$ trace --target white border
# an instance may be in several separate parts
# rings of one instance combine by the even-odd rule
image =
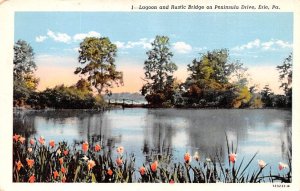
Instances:
[[[300,59],[299,55],[300,51],[299,47],[300,43],[299,35],[300,15],[300,0],[287,0],[283,1],[277,0],[242,0],[209,0],[180,0],[173,1],[159,0],[115,0],[113,1],[105,0],[12,0],[0,1],[0,83],[0,179],[0,191],[7,190],[17,191],[15,190],[29,191],[41,189],[46,190],[60,190],[64,189],[71,190],[77,190],[104,189],[109,191],[114,190],[195,190],[203,189],[204,190],[252,190],[256,189],[263,190],[291,190],[296,191],[300,190],[300,166],[298,161],[300,160],[299,140],[300,135],[299,122],[299,102],[296,98],[300,98],[299,93],[299,83]],[[132,12],[131,6],[146,5],[169,5],[167,4],[182,5],[194,4],[197,5],[212,5],[216,4],[223,5],[252,5],[256,6],[260,4],[272,6],[273,4],[280,6],[280,10],[264,10],[263,12],[294,12],[294,56],[293,103],[293,120],[292,124],[293,140],[293,178],[289,188],[274,188],[272,183],[252,184],[156,184],[86,184],[82,183],[70,184],[38,183],[34,184],[20,183],[12,183],[12,122],[13,118],[12,113],[12,84],[13,86],[12,68],[14,36],[14,12],[17,11],[121,11]],[[252,10],[211,10],[202,10],[201,12],[255,12]],[[198,10],[167,10],[173,12],[199,12]],[[145,12],[145,10],[133,10],[136,12]],[[157,12],[160,10],[155,10],[152,12]]]

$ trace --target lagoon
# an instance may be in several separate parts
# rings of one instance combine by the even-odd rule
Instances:
[[[250,168],[257,168],[257,160],[262,159],[276,172],[279,161],[287,163],[287,152],[291,145],[291,131],[292,113],[288,110],[266,109],[150,109],[136,108],[128,109],[114,109],[100,112],[81,110],[52,110],[34,111],[26,110],[14,112],[14,133],[20,134],[26,137],[26,138],[44,136],[47,142],[52,139],[56,141],[66,141],[70,144],[76,144],[86,140],[91,144],[100,143],[105,149],[112,150],[119,146],[123,146],[127,154],[134,153],[136,157],[136,163],[138,166],[143,164],[148,155],[153,154],[166,153],[172,155],[174,161],[178,161],[183,162],[183,156],[185,152],[193,153],[197,151],[200,154],[201,160],[214,157],[216,153],[220,154],[222,164],[227,158],[227,145],[225,133],[227,133],[230,145],[232,142],[235,150],[237,146],[237,164],[245,157],[245,161],[249,161],[256,151],[258,153]]]

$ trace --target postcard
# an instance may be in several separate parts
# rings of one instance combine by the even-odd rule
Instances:
[[[70,189],[149,190],[157,189],[178,190],[186,189],[225,190],[255,189],[266,190],[299,190],[299,157],[298,124],[299,70],[299,2],[290,0],[284,3],[277,1],[208,1],[204,0],[184,1],[89,1],[71,0],[39,1],[33,0],[28,2],[4,0],[0,2],[1,94],[1,161],[0,190]]]

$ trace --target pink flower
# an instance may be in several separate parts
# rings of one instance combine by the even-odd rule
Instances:
[[[123,162],[121,158],[117,158],[116,161],[117,166],[122,166]]]
[[[20,135],[15,134],[13,137],[13,138],[16,143],[19,139]]]
[[[286,168],[288,168],[288,165],[284,163],[280,162],[279,161],[279,166],[278,167],[280,171]]]
[[[235,163],[237,155],[234,153],[230,153],[229,156],[229,161],[233,163]]]
[[[69,151],[68,150],[64,150],[63,153],[65,156],[68,155]]]
[[[30,144],[33,145],[35,144],[35,140],[31,138],[30,140]]]
[[[42,136],[40,136],[39,140],[38,140],[41,145],[44,145],[45,143],[45,138]]]

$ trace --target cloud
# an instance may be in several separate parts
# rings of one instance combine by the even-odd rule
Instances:
[[[255,39],[254,41],[251,41],[246,44],[239,46],[234,47],[233,50],[240,51],[247,49],[258,48],[260,46],[261,42],[259,39]]]
[[[48,38],[47,36],[42,36],[40,35],[35,38],[36,42],[42,42]]]
[[[256,40],[251,41],[246,44],[232,48],[233,51],[240,51],[254,49],[262,50],[267,51],[271,51],[283,49],[289,48],[289,49],[293,47],[293,45],[287,41],[272,39],[268,41],[263,42],[259,39],[254,39]]]
[[[87,33],[80,33],[76,34],[73,36],[73,40],[76,42],[81,41],[85,38],[88,37],[99,37],[101,36],[100,33],[99,33],[95,31],[90,31]]]
[[[138,47],[142,47],[144,49],[150,49],[152,47],[151,42],[154,40],[152,39],[142,38],[137,41],[133,41],[123,42],[118,41],[114,42],[118,48],[123,49],[128,49]]]
[[[47,34],[49,38],[51,38],[55,41],[59,42],[68,43],[71,41],[71,37],[68,34],[64,33],[54,32],[50,30],[48,30]]]
[[[173,49],[177,52],[183,54],[190,53],[188,52],[192,51],[192,46],[184,42],[175,42],[177,43],[173,43]]]

